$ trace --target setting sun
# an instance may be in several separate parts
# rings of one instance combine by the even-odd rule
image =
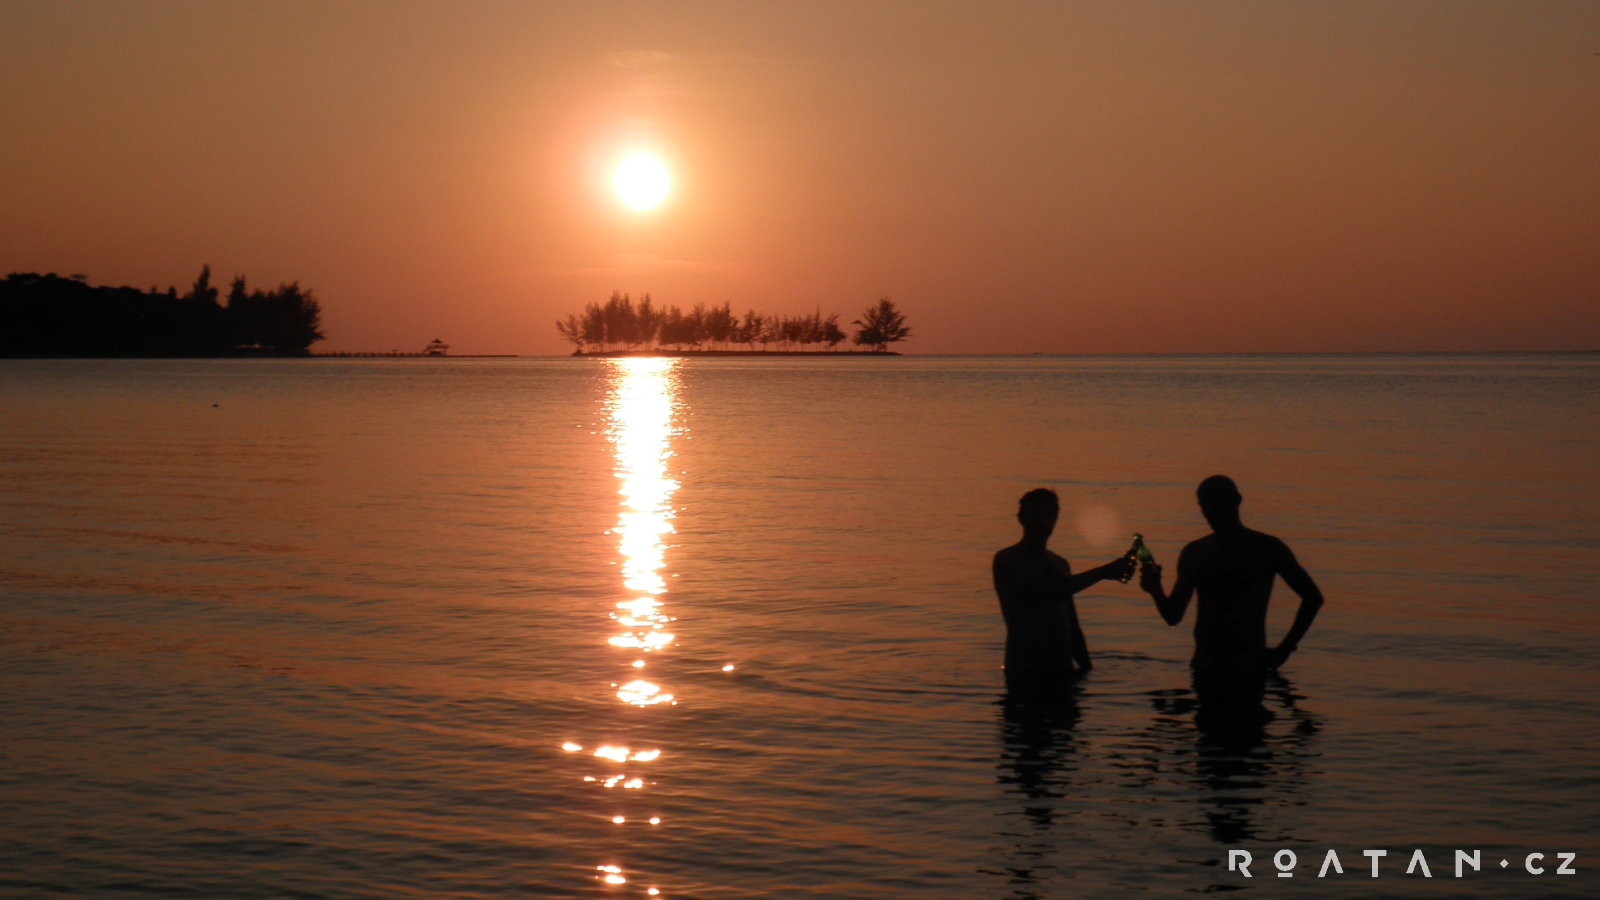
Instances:
[[[663,202],[671,188],[671,176],[665,164],[657,156],[640,152],[628,155],[621,160],[614,171],[612,179],[613,188],[619,200],[630,209],[639,210],[653,209]]]

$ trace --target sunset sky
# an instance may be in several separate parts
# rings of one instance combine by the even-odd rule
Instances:
[[[914,353],[1600,349],[1600,3],[879,4],[9,3],[0,6],[0,270],[82,273],[93,283],[187,286],[202,263],[262,286],[298,279],[321,297],[327,338],[316,350],[414,350],[438,336],[462,353],[565,353],[552,321],[616,290],[685,306],[700,302],[775,312],[843,311],[846,321],[885,294],[910,314]],[[661,207],[631,211],[611,191],[612,167],[641,148],[667,164],[673,187]]]

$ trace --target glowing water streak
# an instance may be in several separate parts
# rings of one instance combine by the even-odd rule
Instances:
[[[661,612],[662,604],[654,598],[665,593],[665,537],[673,533],[671,499],[679,484],[667,472],[673,426],[677,360],[660,358],[624,358],[615,360],[615,381],[609,404],[610,421],[607,435],[613,444],[622,510],[613,533],[618,537],[624,587],[636,596],[616,604],[625,614],[616,617],[618,622],[631,630],[608,639],[613,646],[650,651],[668,646],[676,637],[662,629],[672,619]]]
[[[676,639],[665,627],[675,619],[666,614],[660,598],[668,592],[664,574],[667,536],[673,533],[671,499],[679,484],[668,473],[675,408],[677,359],[623,358],[610,361],[614,368],[607,434],[613,446],[622,509],[612,533],[617,537],[627,598],[617,602],[611,618],[626,630],[608,637],[609,645],[648,653],[666,648]],[[638,708],[675,704],[673,695],[654,683],[637,678],[617,687],[616,698]],[[593,757],[619,764],[649,764],[662,756],[660,749],[637,750],[605,743],[593,751]],[[610,789],[644,792],[646,783],[641,776],[618,773],[600,779],[588,775],[583,779]],[[603,883],[622,886],[628,882],[619,865],[598,866]],[[582,752],[582,746],[572,741],[562,746],[568,752]],[[626,815],[616,814],[610,820],[619,826],[628,822]],[[644,668],[644,660],[634,659],[629,668]],[[652,885],[645,893],[660,897],[660,890]],[[661,824],[658,816],[648,819],[651,826]]]

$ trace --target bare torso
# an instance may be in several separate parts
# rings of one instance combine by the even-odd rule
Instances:
[[[1007,629],[1005,665],[1009,677],[1064,674],[1074,671],[1074,650],[1081,643],[1069,581],[1073,573],[1067,560],[1048,550],[1031,552],[1020,546],[1012,546],[997,552],[993,564],[994,583]]]
[[[1187,545],[1179,558],[1179,577],[1192,583],[1198,601],[1194,631],[1195,649],[1191,664],[1196,669],[1246,671],[1262,670],[1267,657],[1266,616],[1276,574],[1295,562],[1292,554],[1279,538],[1240,527],[1232,531],[1208,535]]]

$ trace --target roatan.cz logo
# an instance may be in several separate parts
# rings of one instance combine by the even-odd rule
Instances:
[[[1530,852],[1522,859],[1521,872],[1536,876],[1553,872],[1557,875],[1574,875],[1578,871],[1573,867],[1577,853],[1557,852],[1548,856],[1542,852]],[[1466,851],[1456,850],[1454,854],[1454,878],[1482,871],[1481,850]],[[1293,850],[1285,848],[1276,851],[1272,857],[1272,865],[1280,879],[1294,877],[1300,856]],[[1228,852],[1228,871],[1241,873],[1244,878],[1255,877],[1249,868],[1256,861],[1251,851],[1231,848]],[[1430,878],[1435,877],[1423,849],[1415,849],[1403,874]],[[1331,848],[1326,851],[1316,877],[1327,877],[1331,874],[1344,875],[1345,871],[1337,851]],[[1381,877],[1381,863],[1390,852],[1385,849],[1367,849],[1359,852],[1370,860],[1370,878]],[[1351,853],[1353,875],[1366,867]],[[1513,865],[1511,858],[1501,858],[1499,868],[1510,870]]]

